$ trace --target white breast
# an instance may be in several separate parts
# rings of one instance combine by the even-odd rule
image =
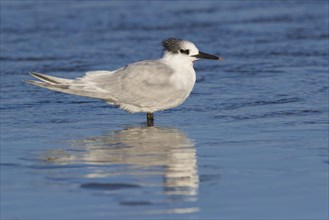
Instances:
[[[190,94],[194,86],[196,78],[196,75],[194,70],[192,66],[191,68],[183,68],[177,69],[171,78],[172,83],[180,90],[184,93]]]

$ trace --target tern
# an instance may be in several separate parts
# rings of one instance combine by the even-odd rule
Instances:
[[[147,126],[154,126],[154,112],[173,108],[183,103],[190,94],[194,86],[196,79],[196,74],[193,65],[195,61],[200,59],[223,60],[223,58],[213,55],[205,53],[199,51],[195,44],[189,41],[173,38],[169,38],[162,41],[163,51],[163,57],[156,60],[146,60],[132,63],[113,71],[104,70],[86,72],[84,76],[73,79],[67,79],[56,77],[34,72],[30,72],[31,75],[41,81],[36,81],[30,80],[25,82],[41,87],[60,92],[103,100],[108,103],[116,106],[131,113],[144,112],[147,116]]]

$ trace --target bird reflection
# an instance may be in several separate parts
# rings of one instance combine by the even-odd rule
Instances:
[[[160,176],[162,180],[160,184],[164,188],[163,193],[167,195],[186,195],[196,197],[199,184],[199,180],[197,168],[196,151],[193,141],[187,138],[185,134],[175,128],[151,127],[130,127],[104,136],[91,137],[81,141],[74,141],[71,149],[64,151],[58,151],[48,152],[43,159],[50,163],[69,164],[87,164],[96,165],[96,168],[86,171],[84,178],[113,178],[118,175],[128,175],[142,179],[142,185],[149,185],[156,184],[152,178]],[[115,165],[126,165],[123,169],[122,166],[112,166]]]

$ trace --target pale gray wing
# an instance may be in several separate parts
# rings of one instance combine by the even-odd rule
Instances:
[[[158,110],[164,109],[170,105],[174,105],[175,101],[179,96],[179,92],[172,80],[172,75],[174,74],[174,70],[160,61],[155,60],[153,61],[143,61],[130,64],[115,71],[100,71],[88,72],[84,77],[75,79],[72,83],[69,84],[67,91],[69,90],[71,94],[74,94],[103,99],[109,103],[117,105],[126,110],[133,112],[137,112],[152,108]]]
[[[157,61],[143,61],[128,65],[114,73],[111,77],[98,84],[100,88],[108,91],[111,96],[110,100],[116,100],[119,105],[123,108],[129,111],[135,111],[128,106],[149,107],[166,105],[174,99],[177,94],[177,90],[172,81],[173,69],[161,62]]]

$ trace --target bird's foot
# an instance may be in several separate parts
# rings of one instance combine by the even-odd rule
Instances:
[[[147,126],[152,127],[150,126],[154,126],[154,117],[153,113],[147,113]]]

